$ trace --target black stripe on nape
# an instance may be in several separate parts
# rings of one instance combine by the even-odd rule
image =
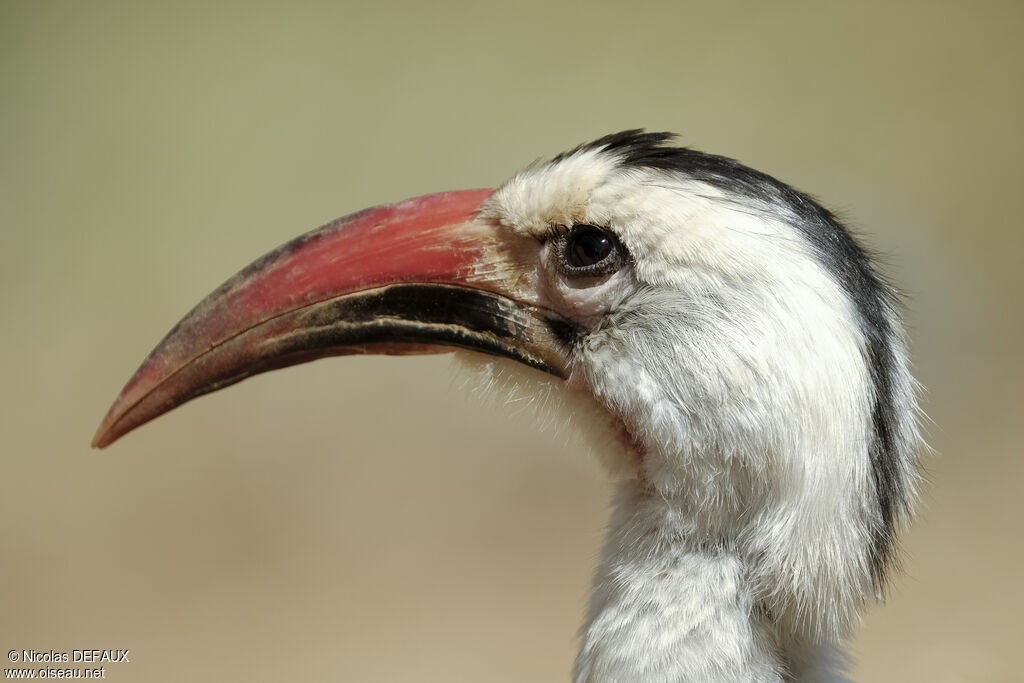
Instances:
[[[632,129],[609,135],[555,157],[556,162],[584,151],[599,151],[617,156],[621,166],[678,173],[760,205],[768,212],[782,217],[799,229],[824,267],[841,285],[854,304],[865,343],[870,378],[873,385],[874,403],[872,410],[873,434],[869,454],[880,519],[873,529],[869,557],[875,585],[881,587],[885,571],[892,557],[896,522],[909,506],[910,483],[906,479],[910,468],[903,466],[901,459],[910,457],[900,426],[902,421],[916,419],[911,415],[901,415],[897,393],[897,375],[901,369],[897,348],[898,336],[893,324],[898,306],[896,292],[873,267],[871,257],[831,213],[811,197],[768,175],[748,167],[733,159],[668,144],[676,134]]]

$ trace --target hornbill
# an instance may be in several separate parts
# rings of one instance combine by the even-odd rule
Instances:
[[[497,189],[440,193],[364,210],[302,235],[256,261],[214,291],[171,330],[132,377],[101,424],[93,444],[99,448],[182,403],[255,374],[327,356],[361,353],[408,354],[469,350],[521,363],[523,377],[583,420],[617,482],[614,508],[575,667],[576,683],[842,680],[843,643],[864,604],[880,596],[893,561],[896,534],[909,518],[919,477],[916,384],[911,375],[896,293],[832,213],[790,186],[728,158],[672,146],[672,134],[630,130],[597,139],[521,172]]]

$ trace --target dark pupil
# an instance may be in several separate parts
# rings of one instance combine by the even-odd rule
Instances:
[[[568,256],[569,264],[574,267],[585,267],[598,263],[607,257],[613,248],[612,241],[605,235],[595,232],[586,232],[572,237]]]

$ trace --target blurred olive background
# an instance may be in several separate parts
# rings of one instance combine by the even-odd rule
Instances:
[[[850,648],[861,681],[1021,681],[1022,431],[1023,233],[1020,216],[1024,63],[1021,3],[550,3],[546,2],[266,3],[4,2],[0,3],[0,449],[0,649],[131,648],[131,663],[107,667],[108,680],[567,681],[605,519],[609,485],[576,436],[538,430],[530,412],[467,394],[451,358],[346,358],[264,375],[181,408],[100,453],[87,447],[99,419],[146,353],[194,303],[250,260],[298,233],[359,208],[438,190],[496,185],[524,165],[605,133],[631,127],[677,131],[685,144],[738,158],[818,196],[857,228],[908,294],[908,319],[935,455],[920,518],[906,538],[905,575],[896,580],[886,605],[871,609]]]

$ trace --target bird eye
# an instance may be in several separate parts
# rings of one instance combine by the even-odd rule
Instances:
[[[560,264],[565,274],[575,276],[599,276],[613,273],[621,268],[625,260],[623,247],[615,235],[609,231],[592,225],[580,224],[575,226],[563,237],[560,253]]]

